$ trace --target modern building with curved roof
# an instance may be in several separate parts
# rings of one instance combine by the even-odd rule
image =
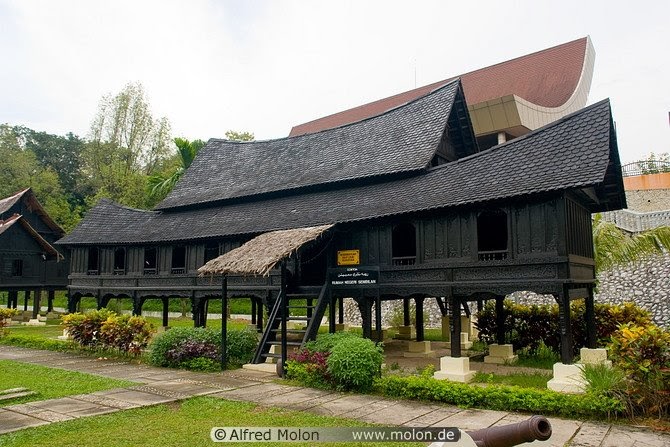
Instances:
[[[302,135],[340,126],[365,119],[380,114],[425,95],[457,78],[461,80],[474,131],[482,150],[527,133],[580,109],[586,105],[593,74],[595,52],[589,36],[437,82],[298,125],[291,129],[289,136]]]

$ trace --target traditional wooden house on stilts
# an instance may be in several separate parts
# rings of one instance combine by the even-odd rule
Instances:
[[[33,318],[37,318],[40,306],[40,299],[43,291],[47,291],[47,311],[53,311],[53,302],[56,290],[63,290],[67,289],[69,261],[52,245],[65,234],[62,228],[53,221],[34,195],[32,190],[28,188],[9,197],[0,200],[0,291],[6,291],[8,295],[7,307],[17,308],[19,292],[24,292],[24,310],[26,310],[32,293],[34,297]]]
[[[83,296],[95,296],[102,307],[113,297],[132,298],[136,314],[148,298],[162,299],[166,310],[169,297],[186,297],[191,299],[195,325],[205,325],[207,300],[228,297],[249,297],[255,305],[255,323],[265,332],[254,362],[263,361],[287,318],[294,298],[308,299],[302,341],[312,338],[327,309],[331,331],[342,318],[342,298],[353,297],[361,310],[365,335],[371,337],[373,324],[380,329],[381,300],[413,300],[416,304],[416,340],[423,340],[423,302],[436,299],[443,313],[451,315],[451,357],[461,357],[459,317],[466,302],[494,298],[501,324],[503,296],[521,289],[554,295],[561,309],[561,360],[568,364],[573,356],[569,300],[585,297],[590,345],[595,343],[593,304],[594,268],[590,213],[626,207],[614,126],[608,100],[601,101],[506,143],[479,152],[459,79],[396,108],[358,122],[311,134],[275,140],[242,143],[210,139],[170,195],[153,211],[129,209],[103,199],[73,232],[58,243],[71,249],[70,308]],[[198,276],[198,272],[225,274],[226,288],[223,294],[220,277]],[[504,344],[503,324],[498,339]],[[263,325],[264,308],[270,319]]]

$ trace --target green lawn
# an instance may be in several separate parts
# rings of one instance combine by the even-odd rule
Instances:
[[[547,382],[552,378],[551,374],[539,373],[523,373],[504,375],[500,375],[483,373],[477,372],[472,382],[479,383],[514,385],[527,388],[547,389]]]
[[[52,368],[32,364],[6,360],[0,360],[0,389],[4,390],[19,387],[23,387],[35,392],[35,395],[0,402],[0,406],[10,405],[32,401],[43,400],[62,397],[75,394],[90,393],[97,391],[114,388],[132,386],[133,382],[118,380],[92,375]]]
[[[30,429],[0,436],[0,445],[34,447],[45,446],[75,447],[122,446],[168,447],[195,446],[211,446],[210,433],[211,428],[216,426],[261,427],[265,426],[286,427],[314,427],[321,426],[340,427],[371,426],[357,421],[273,408],[267,408],[248,403],[227,401],[208,397],[201,397],[187,400],[182,402],[124,411],[111,414],[74,420]],[[369,443],[360,443],[361,446],[397,446],[399,443]],[[403,443],[402,445],[422,446],[426,443]],[[263,445],[289,445],[285,443],[263,443]],[[318,445],[342,445],[342,443],[335,444],[319,443]],[[290,445],[312,445],[303,443],[291,443]],[[360,445],[352,443],[346,445]]]

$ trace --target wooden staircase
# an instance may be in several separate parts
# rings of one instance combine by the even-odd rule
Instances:
[[[320,287],[303,287],[296,290],[292,293],[280,293],[270,313],[267,324],[251,363],[264,363],[269,357],[278,359],[282,357],[281,353],[270,353],[271,346],[282,346],[281,334],[284,330],[286,335],[286,344],[287,350],[297,349],[303,346],[306,342],[315,338],[329,301],[328,287],[326,283]],[[302,329],[288,329],[288,322],[296,322],[306,326]],[[286,303],[287,316],[285,320],[282,319],[282,306]],[[299,309],[305,310],[306,315],[296,315]]]

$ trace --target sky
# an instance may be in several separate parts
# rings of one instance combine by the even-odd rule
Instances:
[[[595,70],[588,103],[611,99],[622,163],[644,158],[651,152],[670,152],[670,25],[670,1],[591,0],[532,1],[398,1],[170,0],[15,0],[0,0],[0,122],[58,134],[72,132],[86,138],[102,95],[118,93],[127,83],[142,83],[155,117],[166,116],[171,122],[173,135],[193,139],[223,138],[228,129],[253,132],[258,140],[287,136],[292,126],[387,96],[589,35],[596,50]]]

